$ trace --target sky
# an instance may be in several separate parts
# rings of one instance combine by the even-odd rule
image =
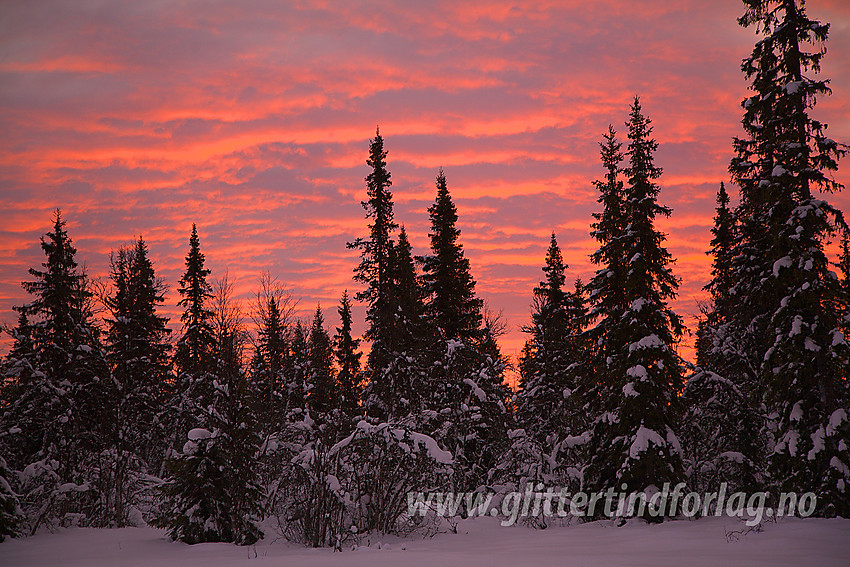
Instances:
[[[163,313],[178,317],[176,286],[183,271],[191,225],[195,222],[213,279],[227,273],[246,308],[263,271],[288,286],[305,318],[321,303],[329,328],[339,324],[335,306],[344,290],[360,291],[351,276],[359,256],[345,244],[368,233],[363,208],[368,147],[378,125],[385,140],[397,221],[406,227],[416,254],[428,253],[428,207],[435,199],[435,178],[441,166],[458,209],[461,240],[482,298],[508,322],[508,332],[500,340],[504,352],[514,357],[522,347],[533,287],[539,282],[550,233],[555,232],[569,266],[568,277],[588,280],[595,271],[588,258],[598,245],[588,234],[592,212],[601,210],[592,181],[603,176],[597,144],[611,123],[625,142],[625,121],[634,96],[639,95],[659,145],[655,161],[662,169],[660,203],[673,208],[672,217],[658,221],[682,282],[674,308],[693,324],[710,272],[709,245],[716,189],[728,176],[732,137],[742,134],[740,104],[748,89],[739,65],[758,37],[736,24],[744,5],[733,0],[463,1],[280,2],[276,1],[124,1],[0,2],[0,322],[15,323],[12,307],[28,301],[20,285],[44,259],[38,239],[51,228],[52,210],[60,207],[81,261],[94,278],[107,274],[110,252],[143,236],[158,274],[170,287]],[[829,77],[834,92],[812,110],[834,139],[850,143],[850,3],[840,0],[808,1],[808,16],[833,24],[820,77]],[[850,212],[850,190],[828,199]],[[835,178],[850,185],[850,157]],[[364,306],[356,305],[357,332],[363,332]]]

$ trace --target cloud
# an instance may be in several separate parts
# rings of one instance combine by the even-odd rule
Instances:
[[[230,273],[242,298],[250,297],[259,273],[269,269],[301,297],[305,316],[321,301],[329,324],[336,325],[334,305],[343,289],[358,290],[350,277],[358,257],[344,244],[367,232],[363,209],[368,141],[379,123],[386,140],[398,221],[406,224],[416,254],[426,253],[436,170],[443,166],[460,214],[459,224],[481,295],[504,313],[512,329],[502,342],[510,354],[521,348],[532,288],[539,282],[549,234],[556,231],[570,267],[568,276],[589,279],[595,270],[587,258],[597,245],[588,235],[591,214],[599,209],[592,181],[601,177],[597,142],[611,123],[623,138],[630,99],[639,93],[660,145],[656,158],[663,169],[661,202],[674,208],[673,217],[659,222],[683,282],[675,308],[693,315],[709,273],[708,245],[717,185],[726,179],[732,137],[740,133],[740,103],[748,87],[738,68],[756,40],[753,32],[736,26],[740,2],[579,1],[507,2],[305,2],[151,2],[115,4],[84,0],[75,2],[4,3],[0,8],[0,242],[0,319],[13,322],[11,307],[27,300],[19,284],[42,259],[38,243],[56,206],[64,210],[80,256],[93,275],[106,274],[108,252],[143,234],[159,272],[171,285],[168,313],[176,316],[174,287],[181,274],[189,230],[195,221],[213,274]],[[850,82],[850,6],[834,0],[813,0],[806,5],[810,15],[833,22],[824,68],[835,94],[814,108],[835,139],[850,141],[850,119],[846,112]],[[850,209],[847,193],[830,197],[841,209]]]

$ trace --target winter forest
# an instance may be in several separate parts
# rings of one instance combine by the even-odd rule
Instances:
[[[338,245],[359,261],[349,290],[339,298],[337,320],[326,321],[320,305],[311,319],[297,318],[298,291],[266,273],[249,302],[238,300],[226,273],[213,273],[206,265],[203,218],[186,234],[184,275],[176,283],[162,280],[144,237],[110,252],[108,277],[89,277],[59,202],[41,240],[44,262],[21,275],[30,302],[15,307],[18,322],[7,329],[12,342],[0,365],[0,539],[24,538],[70,526],[105,528],[152,525],[181,543],[228,542],[246,546],[277,537],[301,546],[349,549],[367,534],[418,537],[448,530],[474,513],[479,500],[462,501],[452,518],[410,514],[409,493],[505,494],[552,486],[576,491],[656,494],[666,482],[697,492],[766,492],[769,506],[784,492],[814,493],[813,517],[850,517],[850,227],[829,197],[843,189],[833,176],[848,147],[828,137],[814,104],[831,93],[827,78],[813,78],[824,56],[829,25],[810,18],[800,0],[746,0],[739,23],[760,37],[741,68],[751,90],[741,105],[742,125],[729,152],[728,179],[717,185],[707,302],[694,329],[670,307],[681,281],[657,220],[677,214],[663,203],[664,174],[654,158],[658,145],[650,112],[639,96],[624,101],[620,117],[598,138],[598,179],[589,181],[598,196],[590,239],[595,272],[579,279],[565,263],[557,234],[552,232],[536,288],[528,290],[532,315],[523,328],[527,340],[516,362],[499,350],[504,322],[479,298],[451,190],[450,168],[435,171],[435,199],[428,209],[430,249],[415,250],[394,211],[392,134],[378,129],[364,153],[368,171],[363,188],[361,237]],[[538,510],[517,522],[535,528],[605,519],[601,509],[580,518],[548,517]],[[662,513],[636,512],[638,522],[654,524],[683,518],[676,506]],[[161,314],[168,287],[179,293],[179,324]],[[366,306],[366,334],[356,336],[352,305]],[[696,339],[695,360],[685,360],[678,345],[688,334]]]

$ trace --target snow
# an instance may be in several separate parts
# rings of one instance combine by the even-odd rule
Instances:
[[[845,477],[850,477],[850,469],[837,457],[834,455],[830,461],[830,467],[839,471],[840,474]]]
[[[641,425],[635,435],[634,440],[631,445],[629,451],[630,458],[634,459],[647,450],[651,444],[661,447],[667,446],[665,440],[656,432]]]
[[[355,431],[347,437],[333,445],[329,451],[329,455],[334,455],[351,444],[355,438],[365,435],[370,435],[388,429],[399,442],[404,438],[405,430],[396,428],[390,428],[389,424],[385,423],[373,425],[364,420],[360,420],[356,426]],[[411,441],[416,445],[424,447],[429,457],[441,464],[453,464],[453,458],[451,453],[440,448],[436,440],[428,435],[411,431],[409,433]]]
[[[792,322],[792,328],[788,336],[791,337],[801,334],[802,330],[802,316],[796,315]]]
[[[797,456],[797,447],[799,439],[799,432],[791,430],[786,435],[788,450],[789,455],[793,457]]]
[[[456,351],[464,348],[464,343],[459,340],[451,339],[446,342],[447,356],[453,356]]]
[[[829,420],[826,430],[826,435],[829,436],[833,435],[837,429],[843,422],[847,421],[848,417],[846,412],[843,408],[839,408],[832,413]]]
[[[325,479],[326,483],[331,491],[335,492],[339,492],[341,489],[341,485],[337,477],[332,474],[328,474]]]
[[[76,492],[83,492],[88,491],[90,487],[88,484],[78,485],[79,484],[69,482],[62,484],[57,488],[57,492],[61,493]]]
[[[561,443],[562,447],[565,447],[570,449],[581,446],[585,445],[590,439],[590,434],[587,432],[579,436],[567,436]]]
[[[187,436],[190,441],[196,441],[202,439],[208,439],[212,437],[212,433],[206,429],[200,428],[196,428],[189,431]]]
[[[802,401],[797,401],[792,408],[789,417],[789,421],[799,421],[803,418]]]
[[[626,374],[631,377],[636,378],[645,378],[648,376],[647,369],[642,365],[637,365],[626,370]],[[624,393],[626,393],[626,387],[623,388]],[[630,395],[629,393],[625,395]],[[636,393],[633,395],[637,395]]]
[[[745,456],[742,453],[734,451],[727,451],[720,454],[719,456],[721,459],[725,459],[739,464],[743,464],[745,460]]]
[[[811,461],[815,459],[817,454],[825,448],[824,438],[825,436],[824,427],[820,427],[810,436],[812,441],[813,445],[812,449],[807,453],[807,459]]]
[[[773,267],[773,276],[778,278],[779,274],[779,270],[782,268],[790,268],[792,264],[792,260],[789,256],[785,256],[774,262]]]
[[[525,429],[520,428],[518,429],[508,430],[508,439],[523,438],[527,436]]]
[[[477,397],[479,401],[484,402],[488,399],[484,391],[478,386],[476,382],[471,379],[467,378],[463,380],[464,384],[468,385],[472,390],[473,394]]]
[[[772,177],[779,177],[788,173],[788,171],[781,165],[778,164],[774,166],[774,167],[771,174]]]
[[[637,342],[629,345],[629,352],[639,349],[654,348],[664,347],[664,344],[658,336],[654,334],[652,334],[642,338]]]
[[[682,451],[681,445],[674,431],[668,426],[666,434],[666,440],[669,447],[672,447],[673,453],[681,455]]]
[[[0,563],[5,567],[29,567],[37,565],[58,565],[73,567],[180,565],[187,567],[229,567],[259,565],[275,565],[369,567],[456,565],[479,567],[558,565],[565,567],[615,565],[671,567],[686,564],[690,567],[769,565],[773,567],[816,565],[823,567],[844,566],[850,553],[850,519],[784,518],[777,522],[764,522],[761,532],[741,533],[737,540],[726,537],[727,532],[742,530],[745,525],[736,519],[709,517],[693,521],[676,521],[653,525],[635,521],[616,529],[609,520],[536,531],[523,526],[501,527],[498,518],[484,517],[459,521],[456,534],[442,533],[432,538],[414,537],[403,539],[390,536],[361,536],[356,552],[348,544],[342,553],[335,553],[330,549],[312,549],[290,544],[279,538],[272,525],[265,525],[266,538],[254,546],[244,547],[219,543],[190,545],[168,541],[164,531],[148,528],[99,529],[72,528],[0,544]]]
[[[451,453],[440,448],[437,442],[431,437],[422,433],[411,432],[411,437],[414,442],[425,447],[429,456],[440,464],[453,464],[453,458]]]
[[[797,93],[798,90],[802,83],[802,81],[793,81],[786,84],[783,88],[787,94],[791,95]]]
[[[623,393],[628,397],[636,397],[640,394],[635,390],[633,382],[628,382],[622,389]]]

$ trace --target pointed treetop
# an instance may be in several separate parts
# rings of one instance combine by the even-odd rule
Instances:
[[[542,269],[547,275],[548,282],[551,289],[561,289],[565,281],[565,277],[564,272],[567,267],[563,260],[562,253],[557,241],[554,231],[550,238],[550,244],[547,251],[546,262],[546,266]]]
[[[535,290],[535,293],[545,294],[550,304],[555,305],[559,304],[563,298],[563,286],[565,282],[565,271],[567,267],[564,263],[560,247],[557,242],[555,233],[553,232],[550,237],[550,241],[545,260],[545,266],[541,269],[546,275],[546,280],[541,282]]]
[[[649,190],[649,196],[655,196],[658,192],[657,187],[650,181],[661,177],[662,169],[654,165],[653,154],[657,149],[658,144],[651,136],[653,129],[651,119],[642,113],[639,96],[635,96],[627,124],[628,132],[627,136],[631,141],[628,146],[629,165],[625,172],[633,186],[642,185]]]
[[[473,339],[479,335],[482,321],[482,300],[475,295],[475,282],[471,274],[469,261],[464,255],[462,246],[459,241],[460,231],[456,225],[458,218],[457,211],[447,187],[445,174],[441,169],[436,179],[437,193],[435,203],[428,208],[431,224],[429,235],[431,242],[431,255],[423,257],[423,280],[425,295],[430,298],[427,310],[429,318],[436,328],[442,329],[447,338]]]

